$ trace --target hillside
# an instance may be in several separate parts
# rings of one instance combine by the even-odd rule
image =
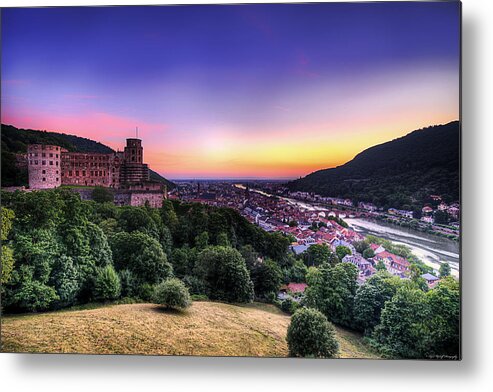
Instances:
[[[107,153],[115,152],[111,148],[99,142],[94,141],[90,139],[68,134],[28,129],[20,129],[10,125],[1,124],[1,140],[2,144],[1,148],[2,156],[2,186],[27,185],[27,173],[20,172],[15,166],[15,154],[27,152],[27,146],[30,144],[51,144],[63,147],[72,152],[84,152]],[[151,180],[162,182],[167,185],[170,190],[176,185],[157,173],[151,170]]]
[[[1,342],[3,352],[94,353],[102,354],[194,355],[211,356],[253,356],[284,357],[288,354],[285,338],[290,318],[273,306],[257,303],[239,306],[210,302],[194,302],[191,308],[183,313],[162,310],[159,306],[148,304],[117,305],[88,310],[67,311],[21,316],[7,316],[2,318]],[[364,346],[357,335],[338,329],[338,337],[340,344],[340,358],[376,358]]]
[[[446,201],[457,201],[459,197],[460,137],[460,123],[455,121],[447,124],[429,127],[412,132],[403,137],[366,149],[344,165],[333,168],[316,171],[303,178],[288,183],[289,189],[313,192],[326,196],[349,198],[358,201],[368,201],[380,206],[402,208],[420,207],[430,194],[443,195]]]

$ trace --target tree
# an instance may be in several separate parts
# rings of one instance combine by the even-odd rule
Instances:
[[[446,262],[444,262],[440,264],[439,271],[440,278],[444,278],[445,277],[450,276],[451,272],[451,268],[449,264]]]
[[[363,284],[357,290],[354,301],[354,317],[358,328],[364,331],[367,335],[371,333],[374,327],[379,324],[381,311],[384,307],[386,302],[392,299],[398,289],[401,285],[400,278],[393,276],[386,272],[379,272],[371,277]]]
[[[370,248],[368,248],[364,250],[362,255],[365,259],[369,259],[374,257],[375,255],[374,251]]]
[[[168,308],[179,310],[183,310],[187,308],[191,305],[191,301],[188,289],[179,279],[174,278],[170,278],[162,282],[155,287],[154,297],[154,302],[158,304],[162,305]]]
[[[1,278],[0,280],[1,284],[6,284],[10,279],[12,272],[14,268],[14,258],[12,249],[7,245],[7,240],[10,232],[12,228],[15,215],[14,211],[5,207],[1,207],[1,239],[2,243],[1,250]]]
[[[308,266],[318,266],[329,262],[329,258],[332,252],[327,245],[323,244],[316,244],[310,246],[307,250],[305,254],[305,264]]]
[[[219,246],[228,247],[230,246],[230,242],[227,233],[223,232],[222,232],[218,234],[216,240],[216,244]]]
[[[428,342],[427,346],[429,349],[428,355],[435,356],[446,355],[458,359],[460,355],[460,290],[458,281],[451,277],[445,277],[439,282],[435,288],[426,293],[427,304],[430,308],[430,315],[426,320],[427,330],[429,333],[426,337]]]
[[[56,304],[57,309],[72,305],[76,302],[82,282],[80,276],[79,271],[74,264],[72,257],[65,255],[60,255],[54,263],[50,278],[50,286],[54,287],[59,298]]]
[[[282,272],[279,266],[272,259],[267,259],[262,262],[257,263],[253,269],[251,275],[252,280],[254,285],[254,291],[257,297],[265,297],[267,295],[272,293],[277,294],[277,293],[282,282]]]
[[[92,198],[95,202],[100,203],[113,202],[114,200],[114,196],[113,192],[110,188],[97,186],[99,187],[95,187],[91,194]]]
[[[339,345],[336,338],[335,329],[323,314],[315,309],[303,308],[296,311],[292,317],[287,333],[287,339],[289,350],[289,355],[292,357],[330,358],[337,354]]]
[[[352,252],[351,251],[348,247],[339,245],[341,246],[339,246],[336,247],[336,254],[340,262],[341,261],[342,263],[343,258],[347,255],[351,255]]]
[[[97,269],[95,278],[94,283],[93,295],[94,299],[100,301],[117,299],[121,293],[121,288],[120,279],[113,267],[110,265],[105,267],[99,268]]]
[[[202,233],[195,237],[195,246],[198,250],[202,250],[206,248],[209,244],[209,233],[206,231],[202,232]]]
[[[376,265],[376,267],[375,267],[377,271],[387,271],[387,269],[385,263],[384,264],[383,260],[379,260]]]
[[[352,326],[353,322],[353,313],[354,297],[356,293],[357,285],[358,270],[352,263],[341,263],[334,266],[324,265],[317,269],[310,268],[307,277],[308,287],[305,292],[305,301],[306,305],[317,309],[323,313],[329,320],[337,324],[348,326]]]
[[[253,298],[254,291],[252,282],[244,260],[239,252],[235,249],[227,247],[213,246],[205,249],[199,254],[195,270],[196,274],[204,283],[206,294],[212,299],[223,300],[229,302],[250,302]]]
[[[289,270],[289,281],[291,282],[300,283],[305,282],[306,276],[308,269],[304,263],[300,260],[295,260],[292,266]]]
[[[148,235],[154,238],[159,239],[159,231],[156,223],[148,213],[145,207],[121,207],[122,209],[120,212],[118,219],[119,225],[123,230],[130,233],[135,231],[139,231]]]
[[[138,290],[138,286],[136,280],[131,271],[127,269],[122,270],[118,271],[119,279],[120,277],[121,293],[121,297],[125,298],[131,298],[137,295]]]
[[[434,219],[436,224],[447,224],[450,222],[450,218],[449,214],[445,211],[437,210],[434,214]]]
[[[133,275],[139,284],[147,283],[151,284],[155,284],[166,278],[171,277],[172,273],[172,266],[168,261],[166,255],[158,241],[146,234],[139,232],[134,232],[130,233],[124,232],[120,232],[111,237],[110,243],[113,254],[114,265],[117,270],[128,269]]]
[[[423,358],[427,349],[425,345],[426,342],[424,338],[431,332],[426,329],[426,320],[430,315],[430,308],[427,303],[425,293],[421,290],[409,287],[401,287],[391,300],[386,302],[381,314],[380,323],[375,328],[373,336],[378,345],[381,352],[389,357],[406,358]]]

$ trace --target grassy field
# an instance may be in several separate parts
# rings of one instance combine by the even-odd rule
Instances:
[[[239,306],[210,302],[196,302],[185,312],[164,311],[161,307],[151,304],[134,304],[109,306],[86,310],[65,311],[31,315],[11,316],[3,317],[1,335],[2,351],[7,352],[89,353],[100,354],[196,355],[209,356],[248,356],[285,357],[288,353],[285,337],[290,318],[273,306],[257,303]],[[362,343],[360,336],[338,328],[338,337],[340,344],[340,358],[375,358]]]

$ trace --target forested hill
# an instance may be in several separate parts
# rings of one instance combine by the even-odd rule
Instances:
[[[27,182],[27,173],[20,173],[15,166],[15,153],[26,153],[28,144],[49,144],[61,146],[72,152],[85,152],[108,153],[114,152],[114,150],[103,144],[90,139],[68,134],[28,129],[19,129],[13,126],[1,124],[2,180],[2,186],[23,185]],[[168,188],[172,188],[176,185],[157,173],[151,170],[151,179],[166,184]]]
[[[366,149],[344,165],[329,169],[319,170],[303,178],[287,183],[290,189],[317,193],[326,196],[349,198],[355,201],[368,201],[384,207],[411,208],[421,206],[430,194],[438,194],[448,201],[459,201],[460,133],[460,124],[458,120],[447,124],[434,126],[414,131],[400,138]]]

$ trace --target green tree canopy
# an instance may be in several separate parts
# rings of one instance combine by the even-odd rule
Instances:
[[[213,246],[205,249],[199,254],[195,271],[197,275],[204,283],[208,297],[212,299],[223,300],[229,302],[250,302],[253,298],[254,291],[252,282],[244,260],[239,252],[235,249],[229,247]]]
[[[323,314],[315,309],[307,308],[303,308],[296,311],[292,317],[287,333],[287,339],[289,350],[289,355],[293,357],[330,358],[337,354],[339,345],[337,341],[334,327]]]

